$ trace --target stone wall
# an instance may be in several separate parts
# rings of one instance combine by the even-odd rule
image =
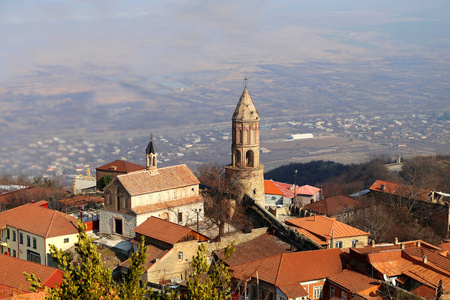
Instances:
[[[113,212],[102,209],[100,210],[99,231],[102,233],[106,233],[111,234],[115,233],[114,228],[114,218],[122,219],[123,227],[123,236],[134,237],[136,233],[132,230],[136,228],[136,220],[135,216],[131,215],[123,214],[117,212]]]

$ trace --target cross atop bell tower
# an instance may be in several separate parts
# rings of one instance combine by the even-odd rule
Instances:
[[[238,181],[241,190],[238,195],[239,201],[246,193],[258,203],[264,206],[264,183],[263,170],[264,166],[260,162],[260,120],[259,113],[255,106],[253,101],[247,89],[247,77],[244,80],[245,85],[244,90],[235,109],[232,118],[232,129],[231,164],[226,167],[227,180]]]

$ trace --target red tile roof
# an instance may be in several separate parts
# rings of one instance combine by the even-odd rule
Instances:
[[[337,196],[329,197],[316,202],[311,203],[306,205],[305,209],[313,211],[331,217],[345,212],[362,204],[360,201],[343,195],[339,195]]]
[[[424,201],[428,201],[431,190],[422,189],[409,185],[404,185],[396,183],[380,180],[376,180],[374,184],[370,188],[371,191],[381,192],[407,198],[415,199]]]
[[[152,245],[148,245],[148,250],[145,252],[149,255],[146,259],[146,261],[143,266],[144,266],[145,270],[147,270],[151,268],[155,263],[157,259],[161,259],[163,257],[170,251],[172,251],[172,249],[168,250],[166,249],[162,249]],[[130,264],[130,259],[128,259],[123,262],[119,264],[119,266],[127,268],[129,268]]]
[[[153,174],[146,170],[117,176],[114,180],[118,180],[124,187],[131,196],[134,196],[167,190],[199,184],[199,181],[186,165],[183,164],[159,169],[157,173]]]
[[[78,233],[77,226],[77,219],[58,211],[49,209],[41,206],[30,204],[26,204],[6,211],[0,212],[0,229],[8,225],[9,225],[14,227],[45,238]]]
[[[200,235],[208,240],[209,238],[201,234],[196,231],[184,226],[152,216],[150,217],[140,225],[134,229],[135,232],[143,235],[172,245],[182,240],[192,233],[196,235]]]
[[[39,277],[45,286],[53,288],[55,284],[61,285],[63,277],[63,272],[57,269],[21,259],[12,257],[0,253],[0,285],[9,287],[23,291],[30,292],[31,283],[27,281],[25,276],[23,274],[24,271],[30,274],[34,274],[38,279]],[[2,296],[0,290],[0,298]]]
[[[332,232],[334,229],[334,238],[341,238],[366,235],[367,236],[370,234],[368,233],[346,224],[335,220],[336,219],[318,215],[316,216],[306,217],[302,218],[290,219],[285,221],[286,224],[294,228],[298,227],[308,231],[313,234],[317,236],[323,240],[330,240],[332,236]]]
[[[203,201],[203,197],[201,195],[197,196],[193,196],[185,198],[158,203],[145,205],[132,208],[131,210],[137,214],[141,214],[170,208],[175,207],[186,205]]]
[[[299,187],[296,189],[296,195],[304,195],[313,196],[317,193],[321,191],[321,190],[322,189],[318,188],[308,185],[304,185]]]
[[[375,290],[380,286],[380,282],[375,279],[360,273],[351,270],[346,269],[339,273],[327,279],[331,282],[339,285],[347,290],[352,293],[360,293],[364,294],[364,291],[371,291]]]
[[[144,166],[138,165],[127,161],[121,160],[116,160],[112,162],[111,162],[100,167],[96,168],[96,170],[107,171],[121,173],[128,173],[141,170],[145,170],[147,168]]]
[[[296,289],[294,294],[294,290],[290,288],[295,284],[312,280],[324,279],[339,273],[343,270],[345,263],[341,249],[337,248],[329,249],[289,253],[280,254],[269,257],[248,262],[231,267],[233,277],[239,279],[246,279],[250,277],[256,277],[256,272],[258,272],[258,279],[282,288],[283,286],[283,290],[287,290],[291,293],[290,297],[298,297],[306,294],[300,289]]]
[[[283,183],[271,180],[270,180],[283,194],[285,198],[293,198],[294,196],[294,185],[292,184]],[[297,186],[296,188],[295,195],[307,195],[312,196],[316,194],[318,192],[320,192],[320,189],[312,186],[306,185],[302,186]]]
[[[284,195],[284,193],[276,186],[272,180],[264,180],[264,184],[265,194],[276,195]]]
[[[271,256],[278,254],[285,253],[291,253],[290,249],[290,245],[282,241],[275,236],[266,233],[246,242],[241,243],[234,246],[235,252],[225,261],[230,266],[238,265],[246,262]],[[218,250],[213,252],[220,257],[222,257],[222,250]]]

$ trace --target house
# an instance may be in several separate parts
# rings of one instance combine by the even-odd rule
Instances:
[[[285,193],[271,180],[264,180],[265,198],[265,206],[272,206],[287,205],[291,204],[291,199],[287,197],[285,197]]]
[[[0,253],[0,299],[12,299],[13,295],[22,295],[17,297],[19,299],[24,299],[27,294],[34,293],[30,289],[31,287],[31,283],[27,281],[23,273],[33,274],[40,279],[44,287],[53,288],[57,285],[61,285],[63,278],[63,271],[57,269],[52,267],[44,266],[40,264],[23,260],[6,255]]]
[[[147,159],[147,169],[119,175],[104,188],[104,206],[100,212],[100,232],[113,233],[133,237],[135,234],[134,229],[150,217],[154,216],[183,225],[195,224],[197,217],[203,218],[204,209],[202,196],[199,195],[199,181],[186,165],[179,165],[162,168],[157,168],[157,154],[156,149],[152,139],[146,149]]]
[[[146,167],[122,160],[117,160],[96,168],[96,185],[98,190],[103,190],[104,186],[102,182],[103,177],[110,175],[109,176],[113,179],[122,174],[126,174],[137,171],[144,170],[146,169]]]
[[[368,244],[368,239],[369,233],[343,223],[336,220],[336,219],[318,215],[313,216],[286,220],[285,223],[292,228],[296,230],[301,234],[309,238],[324,248],[345,248],[359,246]]]
[[[85,175],[80,174],[74,177],[73,180],[73,193],[76,195],[86,193],[93,193],[96,191],[97,183],[96,177],[91,176],[90,170],[88,167],[87,172],[87,174]]]
[[[304,205],[317,201],[321,199],[321,189],[308,185],[300,186],[296,186],[294,191],[294,185],[275,181],[271,180],[264,180],[266,206],[275,205],[288,205],[294,203],[301,203]]]
[[[426,299],[434,299],[440,280],[446,292],[450,286],[450,259],[448,250],[437,247],[422,241],[408,241],[400,243],[396,240],[393,244],[386,244],[367,246],[360,248],[350,248],[349,259],[349,265],[356,270],[372,277],[382,280]]]
[[[328,249],[288,253],[279,254],[260,259],[254,260],[230,267],[232,274],[233,289],[240,296],[246,295],[249,299],[272,299],[281,300],[294,299],[298,300],[322,298],[324,286],[328,278],[340,273],[344,270],[346,262],[342,250],[335,247],[335,249]]]
[[[340,221],[345,221],[348,216],[352,214],[353,210],[361,206],[361,201],[343,195],[334,196],[325,198],[316,202],[311,203],[304,206],[304,209],[312,213],[324,215],[328,217],[335,218]]]
[[[380,296],[381,284],[378,280],[356,271],[348,269],[344,269],[341,273],[334,275],[327,279],[327,283],[324,289],[324,298],[330,299],[334,298],[345,299],[382,299]]]
[[[45,265],[53,265],[49,249],[52,244],[61,249],[66,250],[72,246],[77,240],[77,219],[64,213],[41,206],[43,202],[39,202],[35,204],[26,204],[6,211],[0,212],[0,220],[1,240],[0,249],[1,253],[9,253],[11,256]]]
[[[143,282],[147,281],[152,283],[161,284],[185,280],[189,274],[192,258],[197,252],[199,243],[209,241],[208,237],[192,229],[152,216],[135,228],[136,235],[132,242],[134,251],[138,251],[138,246],[141,240],[142,235],[145,239],[145,244],[148,245],[148,256],[144,265],[145,270],[142,276]],[[122,271],[126,273],[129,266],[129,259],[119,265]]]

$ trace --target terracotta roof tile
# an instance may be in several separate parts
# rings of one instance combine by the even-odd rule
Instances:
[[[8,225],[9,225],[42,237],[52,237],[64,235],[74,234],[78,233],[77,226],[77,219],[58,211],[49,209],[44,207],[31,204],[26,204],[6,211],[0,212],[0,229]]]
[[[176,188],[199,184],[199,181],[186,165],[178,165],[159,169],[157,173],[153,174],[146,170],[117,176],[115,180],[119,180],[120,182],[131,196],[153,193],[154,192],[174,189]]]
[[[308,296],[308,292],[303,288],[303,286],[298,283],[292,283],[294,284],[282,285],[277,287],[289,298],[294,298]]]
[[[185,198],[158,203],[145,205],[132,208],[131,210],[137,214],[141,214],[170,208],[180,206],[186,205],[203,201],[203,197],[200,195],[196,196],[193,196]]]
[[[25,276],[23,274],[24,271],[30,274],[35,274],[39,278],[45,286],[53,288],[55,283],[59,285],[62,283],[63,273],[61,270],[25,260],[8,256],[0,253],[0,285],[8,286],[12,288],[30,292],[31,283],[27,281]]]
[[[360,205],[361,205],[361,201],[342,195],[338,195],[340,196],[335,196],[326,198],[319,201],[308,204],[305,207],[305,209],[311,210],[316,212],[330,217],[336,215],[340,214]]]
[[[371,191],[374,191],[386,193],[403,197],[415,199],[424,201],[428,201],[431,190],[422,189],[409,185],[402,185],[397,183],[389,182],[381,180],[376,180],[374,184],[370,188]]]
[[[290,249],[290,245],[282,241],[275,236],[267,233],[246,242],[241,243],[234,246],[235,251],[225,262],[230,266],[238,265],[243,263],[257,259],[260,259],[278,254],[285,253],[291,253]],[[220,257],[222,257],[222,250],[218,250],[213,252]]]
[[[278,286],[288,286],[311,280],[327,278],[341,272],[345,264],[342,251],[338,248],[329,249],[309,251],[280,254],[261,259],[256,260],[233,266],[230,268],[233,272],[233,277],[240,279],[251,277],[255,277],[257,270],[259,279],[268,283]]]
[[[202,236],[208,239],[210,239],[194,230],[184,226],[152,216],[145,221],[133,230],[136,232],[143,235],[172,245],[178,242],[187,236],[191,233],[194,233]]]
[[[284,193],[276,186],[272,180],[264,180],[264,184],[265,194],[278,195],[284,195]]]
[[[317,193],[321,191],[321,189],[313,186],[308,185],[304,185],[299,187],[296,189],[296,195],[304,195],[313,196]]]
[[[171,250],[163,249],[157,247],[152,245],[148,245],[148,249],[146,252],[148,255],[146,259],[146,261],[143,266],[144,266],[145,270],[149,269],[153,266],[157,259],[160,259],[166,255]],[[130,259],[127,259],[127,260],[119,264],[119,266],[127,268],[129,268],[130,264]]]
[[[337,238],[351,237],[354,236],[369,235],[369,233],[363,231],[356,228],[335,220],[334,218],[330,218],[323,216],[312,216],[310,217],[300,218],[285,220],[286,224],[290,226],[302,228],[326,240],[331,239],[332,234],[332,230],[334,230],[334,237]]]
[[[328,279],[329,281],[334,283],[343,287],[352,293],[362,293],[367,290],[372,290],[376,287],[380,287],[380,282],[375,279],[360,273],[351,270],[345,269],[340,273],[333,276]]]
[[[145,170],[147,168],[144,166],[138,165],[130,162],[128,161],[120,160],[116,160],[112,162],[111,162],[100,167],[96,168],[97,170],[114,172],[121,173],[128,173],[141,170]]]
[[[295,197],[294,196],[294,185],[275,181],[271,180],[274,185],[284,194],[284,197],[291,198]],[[296,188],[295,195],[307,195],[312,196],[316,194],[318,192],[320,192],[320,189],[312,186],[306,185],[302,186],[297,186]]]

